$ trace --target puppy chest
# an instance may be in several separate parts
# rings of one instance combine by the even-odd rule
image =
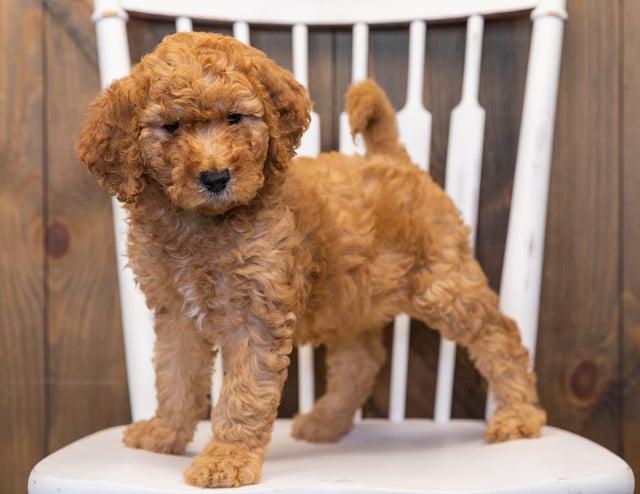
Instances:
[[[305,288],[301,258],[309,258],[300,253],[300,242],[293,233],[293,223],[287,213],[268,216],[269,221],[254,218],[248,227],[242,229],[221,221],[188,221],[183,218],[170,228],[147,223],[144,228],[136,228],[130,239],[131,262],[139,282],[151,305],[157,308],[164,306],[191,319],[200,330],[208,328],[236,328],[251,319],[269,319],[274,312],[300,314]]]
[[[244,259],[235,255],[231,261],[227,256],[211,256],[194,259],[184,259],[175,265],[174,286],[180,300],[179,310],[196,324],[199,330],[221,328],[236,329],[247,321],[268,318],[275,312],[286,313],[290,312],[299,313],[302,297],[300,290],[292,280],[296,277],[292,274],[296,267],[291,263],[284,263],[272,256]]]

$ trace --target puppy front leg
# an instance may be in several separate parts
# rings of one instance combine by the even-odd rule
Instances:
[[[213,353],[212,345],[205,340],[189,320],[179,316],[173,317],[158,310],[155,322],[156,337],[154,363],[156,375],[157,409],[153,418],[136,422],[129,425],[124,434],[124,441],[127,446],[163,453],[181,454],[192,439],[197,421],[205,415],[208,405],[207,395],[210,389]]]
[[[232,335],[222,344],[225,373],[220,399],[212,413],[213,439],[195,459],[185,474],[186,482],[201,487],[235,487],[259,482],[266,447],[269,443],[289,363],[289,355],[292,349],[292,335],[295,319],[294,314],[287,314],[275,328],[261,322],[251,324]]]

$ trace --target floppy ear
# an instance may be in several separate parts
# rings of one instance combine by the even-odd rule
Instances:
[[[107,187],[110,193],[117,196],[120,201],[130,203],[144,187],[145,182],[138,144],[139,126],[136,116],[136,102],[139,92],[132,78],[127,76],[110,84],[91,104],[88,116],[76,143],[76,152],[79,158],[96,177],[101,185]]]
[[[295,150],[299,146],[302,135],[309,125],[312,103],[305,88],[295,80],[290,72],[280,67],[271,60],[265,57],[261,64],[258,64],[258,77],[267,94],[265,119],[270,129],[270,140],[267,160],[276,171],[281,172],[285,170],[287,164],[295,155]]]

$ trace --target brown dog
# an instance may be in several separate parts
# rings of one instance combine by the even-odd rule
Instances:
[[[309,120],[310,102],[303,87],[261,52],[220,34],[183,33],[169,36],[126,77],[114,82],[95,101],[76,147],[81,160],[107,189],[125,203],[130,215],[129,258],[137,279],[155,316],[155,360],[158,407],[155,418],[129,425],[124,440],[129,446],[167,453],[182,453],[193,435],[195,425],[206,409],[214,345],[222,349],[226,373],[219,403],[212,412],[213,439],[185,473],[186,482],[200,486],[238,486],[257,482],[270,437],[293,344],[309,342],[327,345],[328,389],[309,414],[295,417],[293,436],[311,441],[335,441],[351,429],[355,410],[365,402],[385,357],[380,330],[396,314],[404,311],[465,346],[494,391],[497,408],[485,435],[490,442],[539,435],[546,414],[537,406],[535,378],[514,322],[499,312],[496,299],[469,247],[469,233],[453,203],[426,173],[414,166],[399,143],[393,110],[382,91],[371,81],[352,87],[346,98],[353,131],[364,135],[368,155],[348,157],[335,153],[290,161]]]

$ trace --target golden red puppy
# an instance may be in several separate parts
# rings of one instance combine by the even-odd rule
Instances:
[[[155,316],[155,360],[158,407],[154,418],[129,425],[124,438],[128,446],[179,455],[192,438],[197,421],[207,409],[214,345],[222,349],[226,372],[220,400],[211,415],[213,438],[185,473],[186,482],[203,487],[244,485],[258,482],[294,344],[327,345],[328,389],[309,414],[295,417],[293,436],[311,441],[335,441],[352,429],[354,412],[366,401],[385,356],[381,334],[384,324],[403,311],[466,347],[495,394],[497,409],[485,433],[489,442],[539,435],[546,413],[538,406],[534,375],[529,369],[529,354],[521,343],[516,324],[499,311],[496,298],[469,247],[469,232],[452,202],[431,178],[412,164],[399,142],[394,113],[383,92],[371,80],[352,87],[346,98],[353,132],[362,134],[368,149],[365,157],[326,153],[317,158],[292,158],[309,121],[311,103],[304,88],[263,53],[222,35],[184,32],[168,37],[124,78],[113,82],[94,102],[77,144],[78,157],[107,189],[125,203],[130,215],[129,262]]]

